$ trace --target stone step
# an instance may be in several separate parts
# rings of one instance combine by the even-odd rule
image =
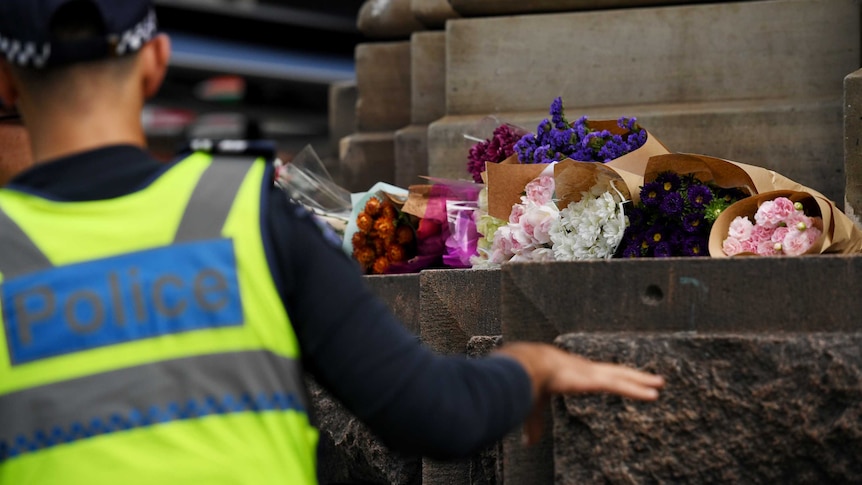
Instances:
[[[389,131],[399,129],[410,123],[411,115],[411,41],[397,41],[395,42],[371,42],[358,44],[355,51],[357,94],[356,116],[358,132]]]
[[[857,70],[846,77],[844,81],[844,159],[846,178],[844,211],[851,217],[858,218],[862,209],[862,70]]]
[[[447,115],[486,114],[545,110],[555,96],[562,96],[570,106],[581,109],[610,105],[627,106],[660,103],[693,103],[711,101],[802,99],[813,97],[841,97],[843,77],[860,68],[860,3],[855,0],[779,0],[717,3],[679,6],[460,19],[447,21],[446,111]]]
[[[446,50],[446,37],[443,31],[414,33],[411,37],[410,48],[411,82],[411,124],[429,124],[445,115],[445,100],[446,78],[445,68]]]
[[[339,173],[342,187],[351,192],[365,192],[378,182],[395,183],[395,153],[394,142],[395,134],[392,130],[383,132],[377,132],[355,133],[341,139],[339,146]]]
[[[722,441],[717,434],[701,443],[691,441],[704,427],[687,430],[675,420],[700,421],[714,433],[723,433],[721,418],[702,396],[715,396],[715,386],[735,386],[737,396],[756,396],[793,404],[794,412],[810,413],[804,422],[834,423],[835,416],[859,414],[848,399],[839,398],[807,407],[802,403],[811,396],[807,390],[791,388],[813,386],[821,393],[859,394],[862,384],[856,376],[846,380],[837,376],[858,375],[859,355],[848,359],[841,336],[855,343],[862,328],[862,302],[853,295],[862,274],[862,256],[819,255],[810,257],[718,259],[708,258],[686,258],[511,264],[501,268],[501,323],[504,341],[527,340],[576,344],[579,339],[585,339],[576,350],[590,349],[588,341],[602,341],[604,334],[620,334],[606,338],[603,349],[614,344],[614,350],[599,355],[614,361],[631,362],[669,374],[670,385],[658,408],[648,414],[662,440],[679,448],[688,443],[699,453],[712,454],[717,445],[739,451],[745,440]],[[571,447],[558,451],[557,442],[576,441],[585,428],[564,423],[561,429],[547,430],[544,439],[534,447],[525,448],[518,439],[504,439],[504,483],[554,483],[554,474],[568,469],[554,469],[554,462],[571,463]],[[698,348],[699,335],[740,335],[761,343],[795,334],[839,333],[840,337],[825,343],[814,340],[811,349],[796,351],[803,337],[789,337],[783,362],[770,365],[768,355],[736,353],[723,357],[726,346],[717,339]],[[786,382],[790,370],[823,366],[822,358],[834,363],[835,380],[822,377],[826,368],[818,370],[816,380],[806,373],[792,384]],[[762,459],[792,462],[796,442],[785,448],[770,447]],[[578,451],[591,454],[589,461],[599,463],[615,452],[601,445]],[[746,482],[771,483],[769,471],[750,467]],[[800,437],[813,430],[787,416],[784,428],[792,428],[793,436]],[[762,433],[756,442],[787,435],[787,430],[763,429],[747,433]],[[767,406],[760,407],[748,403],[748,412],[784,420]],[[655,460],[648,464],[615,461],[617,467],[670,467]],[[671,360],[683,365],[682,355],[699,348],[698,361],[674,368]],[[674,334],[677,343],[669,345],[652,336],[657,333]],[[747,362],[757,363],[760,375],[753,379]],[[740,380],[735,382],[720,377],[734,371]],[[738,473],[745,463],[733,462],[732,473]],[[836,473],[859,473],[855,471],[840,472],[840,463],[835,461]],[[601,403],[620,403],[615,399],[601,398]],[[701,395],[698,401],[687,400],[685,396]],[[780,357],[782,352],[773,348],[769,351]],[[643,342],[646,349],[643,354],[637,350]],[[641,409],[626,402],[626,409]],[[555,417],[562,413],[555,403]],[[626,437],[636,439],[629,429]],[[834,443],[843,443],[842,434]],[[579,334],[573,340],[566,334]],[[725,456],[737,456],[727,450]]]
[[[571,11],[588,10],[596,10],[653,6],[705,3],[713,0],[534,0],[527,2],[519,0],[449,0],[453,9],[461,15],[470,17],[477,16],[492,16]]]
[[[428,175],[428,150],[427,139],[428,129],[427,125],[411,125],[396,131],[394,137],[394,185],[404,188],[417,184],[428,184],[427,179],[420,178]]]
[[[430,29],[441,29],[445,27],[445,22],[450,19],[461,17],[453,8],[448,0],[411,0],[410,3],[411,10],[415,18],[426,27]]]
[[[581,108],[563,98],[567,118],[572,121],[583,115],[591,119],[616,119],[622,116],[634,117],[672,152],[684,152],[708,155],[772,169],[789,178],[821,192],[839,205],[843,205],[845,180],[842,136],[843,124],[841,96],[791,100],[641,105]],[[430,124],[428,130],[428,173],[435,177],[469,179],[466,167],[468,150],[472,143],[464,139],[464,133],[474,132],[485,116],[447,116]],[[547,109],[543,112],[499,113],[496,117],[534,132],[540,120],[549,117]]]

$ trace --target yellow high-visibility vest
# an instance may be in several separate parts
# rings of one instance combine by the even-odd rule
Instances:
[[[166,169],[148,185],[135,192],[112,199],[80,202],[62,202],[10,189],[0,189],[0,301],[3,329],[0,333],[0,485],[57,484],[315,484],[317,431],[310,422],[297,338],[281,302],[267,262],[261,223],[261,199],[272,183],[270,167],[265,160],[231,159],[196,153]]]

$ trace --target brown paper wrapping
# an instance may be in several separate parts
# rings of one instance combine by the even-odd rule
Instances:
[[[518,162],[517,155],[515,154],[502,162],[486,164],[485,178],[488,190],[488,214],[499,219],[507,220],[513,206],[519,202],[527,184],[538,176],[547,168],[547,164],[522,164]],[[640,148],[607,163],[593,162],[580,162],[569,159],[556,163],[570,162],[584,164],[595,164],[610,168],[615,172],[614,179],[619,178],[623,180],[630,196],[635,201],[639,200],[639,189],[643,182],[644,169],[650,157],[669,153],[668,149],[657,139],[647,131],[647,140]],[[589,121],[590,128],[598,130],[608,130],[616,134],[625,134],[626,130],[618,126],[616,120]],[[572,195],[579,198],[580,189]],[[558,171],[555,167],[555,176]],[[609,171],[604,174],[610,175]],[[614,184],[619,188],[619,184]],[[591,185],[584,188],[588,189]]]
[[[822,220],[816,224],[822,234],[805,254],[819,254],[830,253],[845,254],[862,252],[862,231],[830,200],[813,190],[778,189],[760,193],[734,203],[720,214],[712,226],[709,241],[709,252],[712,257],[721,258],[727,257],[722,248],[724,240],[727,236],[730,224],[737,216],[745,216],[754,222],[754,214],[763,202],[780,197],[788,197],[791,201],[802,203],[805,214],[811,217],[818,217]],[[796,183],[781,176],[778,180],[789,181],[788,185],[799,186]],[[757,256],[752,253],[742,253],[738,256]]]

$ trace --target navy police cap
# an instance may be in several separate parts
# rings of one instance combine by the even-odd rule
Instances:
[[[157,34],[158,28],[152,0],[0,0],[0,52],[10,64],[21,67],[40,68],[95,60],[108,57],[117,57],[136,52]],[[76,10],[85,9],[95,13],[102,25],[100,35],[71,39],[59,39],[52,35],[51,26],[66,15],[74,15]]]

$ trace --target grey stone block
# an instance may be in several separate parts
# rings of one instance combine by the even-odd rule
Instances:
[[[362,423],[310,377],[308,381],[315,416],[320,432],[320,443],[318,457],[321,485],[353,483],[417,485],[421,482],[421,457],[391,451]],[[418,336],[419,332],[419,274],[363,276],[365,283],[377,297],[381,298],[406,328]]]
[[[419,320],[421,340],[438,352],[450,354],[465,354],[471,337],[500,335],[501,329],[499,297],[500,293],[500,270],[444,269],[431,269],[420,272],[420,309]]]
[[[433,29],[440,29],[444,27],[446,20],[459,17],[460,16],[453,8],[448,0],[410,0],[411,9],[415,18],[428,28]]]
[[[428,180],[419,177],[428,175],[427,125],[410,125],[395,132],[394,144],[395,156],[395,185],[405,188],[415,184],[427,184]]]
[[[845,77],[844,84],[844,164],[846,177],[845,194],[845,212],[852,217],[858,218],[862,209],[862,70],[858,70]]]
[[[410,41],[393,42],[363,43],[355,48],[355,59],[358,96],[356,109],[357,131],[362,132],[388,131],[398,129],[409,124],[411,115],[411,76]]]
[[[640,7],[703,3],[710,0],[534,0],[527,2],[516,0],[449,0],[451,7],[463,16],[490,16],[569,11],[613,9],[627,7]]]
[[[501,269],[502,335],[506,341],[522,340],[551,342],[561,334],[577,332],[734,332],[756,334],[791,332],[856,332],[862,329],[858,316],[862,310],[862,302],[853,296],[862,271],[862,256],[817,255],[804,257],[720,259],[706,258],[683,258],[587,261],[566,263],[507,264]],[[537,445],[525,447],[515,433],[503,440],[504,482],[553,483],[553,443],[550,438],[550,425],[546,422],[545,436]]]
[[[357,27],[359,31],[369,38],[386,39],[400,39],[407,38],[413,32],[424,30],[425,26],[417,19],[411,7],[411,0],[366,0],[361,6],[357,16]]]
[[[422,457],[395,452],[386,447],[369,429],[309,376],[306,380],[312,404],[312,414],[320,431],[318,451],[318,479],[321,485],[349,484],[356,483],[382,485],[421,485]]]
[[[760,100],[817,97],[841,97],[843,77],[860,68],[860,4],[855,0],[780,0],[718,3],[665,7],[448,20],[447,24],[447,115],[500,113],[545,110],[554,96],[561,95],[571,107],[624,106],[652,103],[681,103],[753,99]]]
[[[418,272],[410,274],[382,275],[364,275],[363,279],[376,295],[383,300],[407,329],[418,336],[419,332],[420,276]]]
[[[339,153],[341,179],[344,188],[351,192],[359,192],[366,191],[379,181],[394,184],[394,132],[377,132],[375,133],[358,133],[342,138],[340,142]]]
[[[341,139],[357,131],[356,111],[356,107],[358,95],[357,85],[356,80],[333,83],[329,86],[328,99],[328,114],[329,134],[332,140],[333,146],[337,147]]]
[[[647,106],[643,105],[581,109],[563,99],[567,118],[574,120],[583,115],[591,119],[615,119],[621,116],[633,116],[672,151],[702,154],[768,168],[822,193],[836,202],[839,208],[843,206],[845,182],[842,148],[842,110],[840,97],[802,99],[791,101],[745,101],[722,103],[697,103]],[[448,116],[430,124],[428,131],[428,170],[430,176],[450,178],[468,178],[466,167],[469,145],[462,136],[481,120],[482,116]],[[546,111],[540,112],[501,114],[497,116],[535,133],[538,122],[550,115]]]
[[[411,100],[411,123],[416,124],[427,124],[445,115],[445,89],[446,84],[445,73],[446,38],[444,32],[424,32],[412,34],[411,39],[411,72],[417,74],[410,77],[412,81]]]
[[[550,341],[561,333],[589,331],[654,331],[743,332],[862,331],[862,300],[853,296],[862,276],[862,255],[813,255],[804,257],[698,258],[649,258],[504,265],[501,271],[502,325],[504,338]]]
[[[448,354],[463,354],[474,357],[486,355],[501,344],[499,312],[499,270],[485,270],[433,269],[420,272],[420,336],[422,341],[437,352]],[[447,461],[424,460],[422,467],[422,485],[470,484],[475,485],[500,483],[502,476],[502,443],[495,443],[467,459]]]
[[[557,342],[566,350],[598,360],[621,362],[664,375],[669,383],[657,402],[645,403],[604,395],[552,399],[555,484],[612,483],[695,483],[704,484],[747,483],[859,483],[862,479],[862,433],[859,428],[862,417],[862,333],[781,333],[753,335],[709,334],[622,334],[582,333],[561,335]],[[821,307],[815,295],[807,301]]]

